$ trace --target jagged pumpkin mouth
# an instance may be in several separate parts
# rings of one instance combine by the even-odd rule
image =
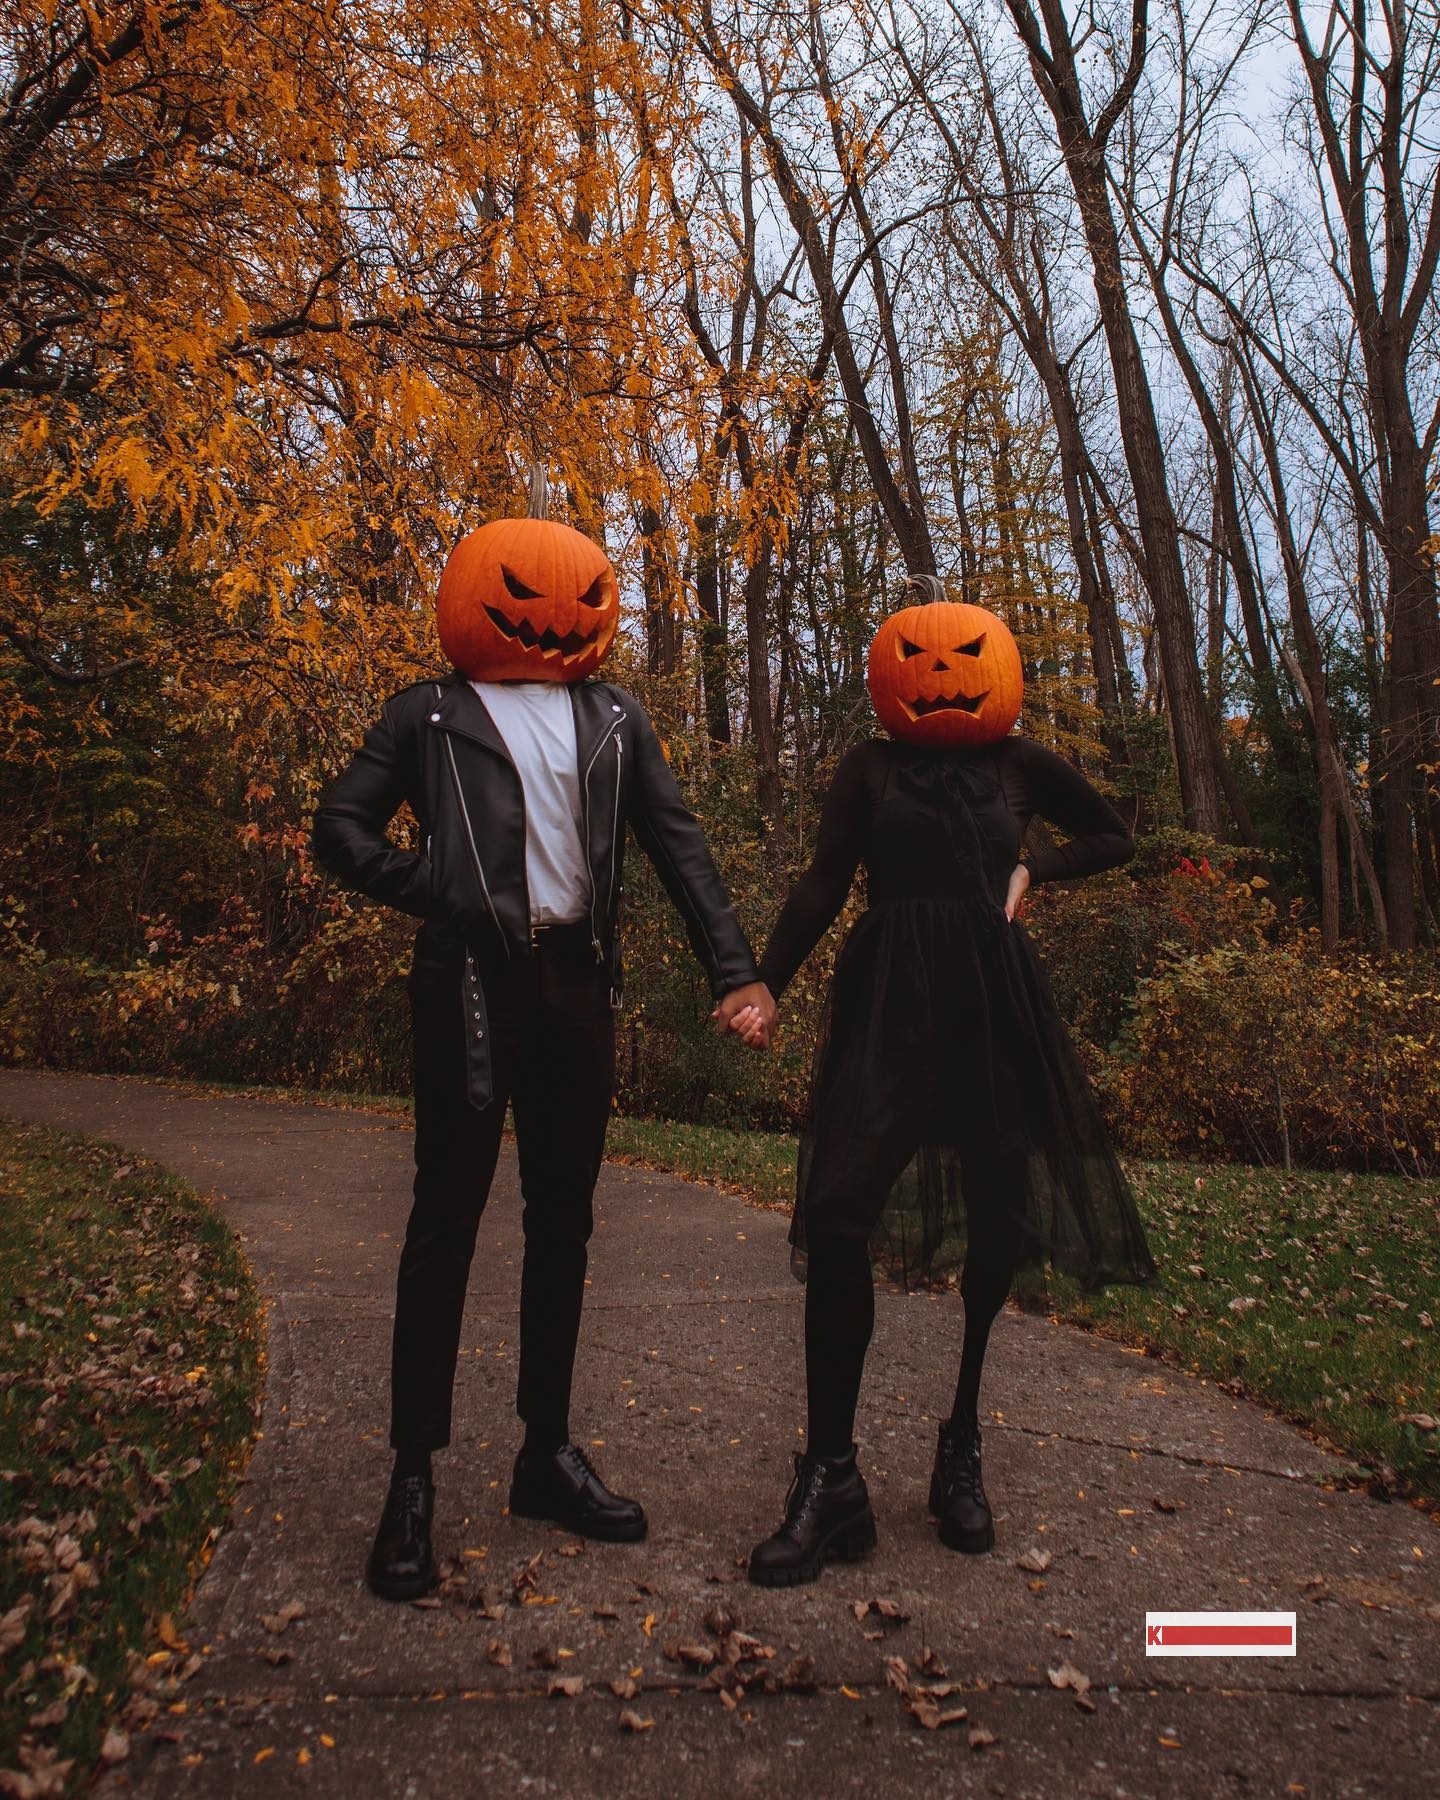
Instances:
[[[917,719],[941,711],[952,710],[974,715],[989,696],[989,690],[985,690],[977,695],[971,696],[959,695],[951,697],[938,697],[934,699],[918,698],[913,701],[902,701],[911,719]]]
[[[560,635],[549,625],[540,631],[527,620],[514,621],[498,608],[486,604],[485,610],[491,621],[504,637],[518,642],[528,648],[538,649],[546,656],[558,655],[567,661],[593,648],[600,634],[601,620],[589,633],[576,630]]]

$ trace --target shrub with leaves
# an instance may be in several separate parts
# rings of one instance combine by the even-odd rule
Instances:
[[[1321,956],[1317,934],[1306,933],[1286,944],[1218,947],[1175,963],[1140,983],[1131,1019],[1100,1077],[1116,1128],[1128,1147],[1143,1155],[1196,1155],[1218,1159],[1426,1174],[1440,1169],[1440,972],[1425,960],[1385,962],[1358,954],[1337,962]]]
[[[1192,834],[1168,831],[1140,841],[1134,860],[1124,868],[1080,882],[1044,887],[1026,904],[1024,920],[1046,964],[1062,1015],[1086,1053],[1102,1052],[1114,1041],[1133,1002],[1137,985],[1161,966],[1220,945],[1251,946],[1271,940],[1280,924],[1263,875],[1253,874],[1233,850]]]

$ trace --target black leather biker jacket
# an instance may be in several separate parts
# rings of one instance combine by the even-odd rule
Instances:
[[[311,843],[316,860],[348,887],[474,942],[499,940],[508,956],[525,957],[532,949],[525,863],[525,802],[520,776],[486,707],[465,678],[455,672],[408,687],[388,700],[349,765],[328,789],[315,813]],[[590,888],[589,928],[597,962],[609,971],[612,1004],[619,1005],[623,977],[618,933],[626,824],[632,828],[678,908],[715,997],[758,979],[756,963],[698,823],[684,802],[647,715],[632,695],[605,682],[580,682],[571,687]],[[467,1002],[469,1093],[474,1105],[491,1099],[489,1043],[483,1003]],[[392,815],[407,801],[419,823],[424,852],[403,849],[386,835]]]

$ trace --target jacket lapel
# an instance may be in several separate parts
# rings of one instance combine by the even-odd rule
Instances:
[[[612,700],[610,689],[588,682],[574,684],[570,691],[576,730],[577,768],[581,783],[597,752],[622,719],[623,713]]]
[[[508,762],[512,761],[502,736],[482,700],[464,677],[455,673],[437,683],[438,695],[430,711],[431,722],[443,730],[479,743]]]

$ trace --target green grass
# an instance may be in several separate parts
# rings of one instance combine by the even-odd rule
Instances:
[[[796,1139],[780,1134],[617,1116],[611,1119],[606,1142],[606,1158],[670,1171],[720,1186],[763,1206],[788,1207],[795,1196]]]
[[[253,1437],[263,1361],[260,1305],[253,1282],[226,1225],[189,1186],[140,1159],[91,1141],[0,1121],[0,1654],[0,1768],[29,1773],[43,1792],[79,1783],[100,1754],[107,1732],[146,1724],[188,1662],[168,1615],[180,1610],[226,1513]],[[109,1753],[121,1754],[123,1738],[111,1736]]]
[[[1089,1297],[1061,1278],[1051,1280],[1051,1307],[1060,1318],[1152,1347],[1195,1373],[1228,1382],[1302,1423],[1374,1470],[1392,1470],[1401,1484],[1430,1499],[1440,1499],[1440,1432],[1406,1420],[1440,1417],[1440,1192],[1435,1184],[1401,1178],[1211,1165],[1130,1162],[1128,1167],[1160,1272],[1160,1282],[1146,1289],[1117,1287]],[[732,1188],[765,1205],[787,1204],[793,1196],[796,1141],[786,1136],[617,1118],[610,1129],[609,1154]]]

